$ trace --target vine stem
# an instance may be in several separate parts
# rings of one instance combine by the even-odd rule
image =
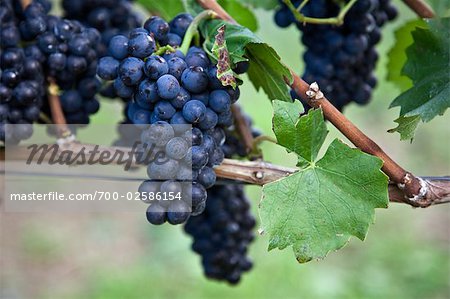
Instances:
[[[234,104],[233,104],[231,108],[232,113],[234,117],[234,123],[237,131],[241,139],[241,140],[244,144],[247,154],[251,152],[254,148],[255,144],[254,143],[254,139],[250,128],[243,114],[241,109],[238,105]]]
[[[66,138],[72,135],[71,131],[67,125],[60,101],[59,93],[59,89],[55,82],[51,77],[47,80],[49,84],[48,87],[48,99],[51,112],[52,119],[54,124],[56,125],[57,133],[58,138]]]
[[[404,3],[420,17],[423,18],[434,18],[435,14],[434,10],[430,7],[430,5],[423,0],[403,0]]]
[[[405,170],[399,165],[389,156],[371,139],[366,135],[349,120],[339,111],[323,96],[318,100],[307,95],[307,92],[310,92],[310,85],[303,80],[292,70],[290,70],[293,79],[292,82],[289,78],[285,78],[286,83],[291,86],[300,97],[312,107],[317,108],[322,108],[325,118],[329,120],[332,124],[358,148],[367,153],[378,157],[383,161],[383,165],[382,169],[389,177],[391,181],[397,184],[404,193],[403,201],[412,205],[417,205],[418,197],[425,198],[429,195],[430,191],[427,185],[425,187],[421,180]],[[205,9],[215,11],[220,18],[234,24],[238,23],[218,4],[216,0],[197,0],[200,5]]]
[[[65,155],[62,159],[67,159],[68,151],[73,153],[72,157],[76,157],[73,161],[71,160],[72,165],[81,165],[87,163],[87,160],[77,153],[83,152],[87,154],[94,152],[92,160],[99,159],[103,153],[108,152],[108,157],[113,157],[109,164],[118,166],[121,155],[116,155],[117,152],[126,153],[132,153],[131,148],[98,146],[90,144],[72,143],[58,145],[58,149],[55,153],[51,152],[44,155],[42,158],[40,154],[31,156],[32,149],[26,146],[19,146],[6,149],[0,147],[0,161],[5,161],[7,155],[8,161],[27,161],[39,163],[52,161],[59,161],[61,155]],[[276,165],[263,161],[245,161],[225,159],[222,164],[214,168],[218,178],[256,185],[263,185],[277,181],[298,171],[298,169]],[[450,202],[450,177],[423,177],[422,179],[428,183],[431,191],[424,200],[413,203],[405,202],[415,207],[420,207],[424,208],[433,205],[441,204]],[[389,197],[391,202],[405,203],[403,191],[394,183],[389,183]],[[120,178],[106,175],[101,177],[102,180],[106,179],[117,180],[127,180],[127,178]],[[138,164],[133,160],[131,164],[131,168],[142,167],[142,164]],[[0,163],[0,170],[4,171],[4,163]],[[48,148],[52,148],[55,144],[47,144]],[[29,172],[24,175],[31,175]]]
[[[23,9],[24,9],[29,5],[31,4],[32,0],[20,0],[20,3]]]
[[[283,3],[287,6],[294,16],[296,20],[300,23],[323,24],[342,25],[344,21],[345,16],[351,8],[358,0],[352,0],[342,6],[338,15],[338,16],[330,18],[318,18],[308,17],[302,14],[301,10],[308,2],[307,0],[302,2],[298,8],[297,8],[292,4],[291,0],[283,0]]]

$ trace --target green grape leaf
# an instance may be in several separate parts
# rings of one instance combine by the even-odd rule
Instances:
[[[417,27],[412,33],[414,43],[406,49],[407,60],[402,70],[402,74],[410,78],[413,82],[413,86],[401,94],[392,102],[390,107],[400,106],[400,117],[409,117],[418,116],[423,122],[427,122],[439,115],[443,115],[450,104],[450,18],[438,19],[428,21],[429,28],[423,28]]]
[[[217,66],[217,78],[219,79],[223,86],[232,86],[235,90],[236,86],[236,79],[233,71],[231,68],[231,64],[226,43],[225,36],[226,26],[225,24],[218,28],[218,32],[215,37],[215,41],[212,50],[212,52],[218,59],[216,66]]]
[[[274,102],[274,128],[278,141],[291,150],[301,154],[300,160],[308,161],[308,166],[280,180],[264,185],[263,196],[260,206],[261,232],[269,235],[269,251],[275,248],[282,249],[291,246],[298,261],[302,263],[323,258],[331,251],[342,248],[352,235],[364,241],[370,224],[374,221],[374,208],[386,208],[388,204],[388,177],[381,172],[382,162],[379,158],[364,153],[358,149],[353,149],[335,138],[322,158],[317,161],[317,153],[323,144],[326,134],[325,124],[320,110],[311,110],[299,119],[295,117],[300,110],[296,103],[288,103]],[[301,134],[304,145],[299,145],[294,134]],[[284,128],[290,133],[283,133]]]
[[[268,10],[272,10],[276,8],[279,4],[280,3],[276,0],[239,0],[239,2],[246,4],[254,8],[262,8]]]
[[[406,48],[412,44],[413,44],[413,40],[411,32],[417,27],[425,27],[426,25],[425,21],[421,19],[415,19],[407,22],[395,31],[395,43],[388,53],[388,57],[387,72],[388,70],[387,79],[394,83],[399,87],[401,91],[405,91],[412,86],[412,81],[407,77],[401,74],[402,67],[403,67],[407,60],[406,53]]]
[[[246,27],[252,31],[256,31],[258,28],[258,23],[257,19],[251,9],[246,5],[237,0],[218,0],[218,3],[235,19],[237,23],[245,27]]]
[[[304,112],[302,104],[298,101],[291,103],[287,102],[275,101],[273,103],[274,110],[273,125],[274,132],[277,137],[278,144],[284,147],[291,152],[295,152],[299,157],[299,163],[304,166],[306,161],[315,161],[319,151],[328,133],[323,117],[321,109],[311,109],[308,113],[306,117],[300,117],[300,113]]]
[[[412,141],[414,137],[416,128],[419,124],[420,120],[420,116],[414,116],[408,117],[402,116],[395,120],[395,122],[398,123],[398,127],[388,130],[388,132],[392,133],[396,132],[400,133],[400,139],[403,140],[408,140]]]
[[[219,27],[226,24],[226,28],[225,37],[230,58],[233,65],[241,61],[249,61],[250,65],[248,72],[248,76],[257,90],[262,88],[271,100],[291,101],[288,88],[285,82],[285,78],[292,83],[292,76],[288,68],[281,62],[280,58],[273,48],[261,41],[253,32],[246,28],[239,25],[229,24],[220,20],[209,20],[204,22],[200,25],[200,29],[205,40],[203,47],[215,61],[219,58],[210,51],[213,48],[215,36]]]
[[[169,21],[177,15],[185,10],[183,3],[183,0],[166,0],[162,1],[146,0],[138,0],[138,3],[148,10],[151,14],[158,15],[165,19],[167,21]]]

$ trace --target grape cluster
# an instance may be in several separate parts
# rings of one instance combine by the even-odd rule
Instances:
[[[192,249],[201,256],[205,275],[209,278],[228,281],[231,285],[239,282],[242,273],[251,270],[252,263],[246,255],[248,246],[254,238],[252,231],[255,225],[255,220],[250,211],[250,203],[245,196],[243,186],[230,184],[231,185],[217,185],[208,190],[208,199],[205,212],[199,216],[191,217],[185,225],[185,231],[194,238]],[[230,158],[243,157],[247,156],[246,150],[233,125],[225,130],[226,139],[222,147],[225,157]],[[249,128],[251,128],[253,137],[260,136],[260,132],[252,126],[252,121],[249,116],[243,115]]]
[[[86,26],[94,28],[101,32],[101,43],[97,43],[97,51],[101,57],[107,55],[107,46],[113,36],[120,34],[127,34],[130,30],[139,26],[141,21],[139,16],[133,11],[131,3],[133,1],[125,0],[68,0],[63,0],[62,5],[65,12],[66,16],[79,21]]]
[[[40,60],[29,56],[30,47],[23,49],[20,44],[22,40],[21,32],[24,32],[24,21],[20,22],[20,20],[25,18],[31,13],[28,11],[19,15],[12,0],[2,0],[0,7],[0,99],[0,141],[11,143],[17,143],[32,136],[33,129],[31,124],[39,118],[43,99],[42,98],[44,92],[43,87],[44,77]],[[14,126],[9,126],[9,124],[14,124]]]
[[[193,237],[194,241],[191,248],[202,257],[202,263],[205,275],[209,278],[226,281],[232,284],[238,283],[243,272],[249,271],[252,267],[252,262],[247,256],[247,252],[248,246],[254,238],[252,231],[255,225],[255,220],[250,211],[250,204],[243,191],[243,187],[238,185],[217,185],[208,190],[208,200],[206,206],[205,212],[200,215],[190,218],[185,226],[185,231]]]
[[[172,224],[183,224],[190,216],[199,214],[205,209],[207,190],[215,184],[216,178],[213,167],[220,164],[225,157],[221,147],[225,140],[224,128],[232,125],[231,105],[236,102],[239,96],[239,88],[224,87],[217,78],[217,68],[212,64],[207,55],[201,48],[193,46],[184,54],[177,48],[181,45],[186,32],[193,19],[191,15],[182,13],[168,23],[159,17],[152,17],[145,22],[143,27],[131,30],[128,36],[118,35],[111,38],[108,48],[109,56],[102,57],[99,62],[97,73],[101,79],[112,81],[115,93],[127,102],[127,117],[130,122],[142,129],[141,138],[142,143],[156,145],[158,150],[162,150],[169,159],[164,164],[153,160],[147,167],[150,180],[143,182],[138,190],[142,193],[172,192],[184,194],[191,199],[192,212],[187,212],[186,202],[178,200],[166,205],[156,201],[147,208],[147,220],[153,224],[161,224],[167,221]],[[193,126],[188,130],[182,130],[187,126]],[[183,181],[189,181],[187,188]],[[166,51],[160,51],[165,46]]]
[[[50,110],[47,99],[47,88],[50,83],[59,87],[61,105],[68,124],[88,124],[90,115],[98,111],[99,103],[95,97],[100,83],[96,77],[96,69],[97,57],[96,46],[100,40],[100,36],[97,30],[90,28],[86,28],[77,21],[71,21],[48,14],[51,8],[50,3],[45,0],[34,0],[24,8],[19,1],[3,0],[0,7],[1,25],[1,79],[0,86],[1,100],[0,109],[1,125],[0,136],[2,141],[7,140],[19,141],[30,137],[33,131],[31,124],[39,120],[41,113],[50,115]],[[9,123],[16,125],[5,130]]]
[[[27,58],[30,57],[40,61],[43,66],[46,77],[54,81],[61,91],[60,97],[61,105],[68,124],[89,124],[89,115],[97,112],[99,108],[99,103],[95,96],[100,86],[100,82],[96,78],[96,71],[97,57],[96,46],[100,40],[99,32],[95,29],[85,27],[77,21],[73,21],[46,14],[48,10],[38,2],[34,1],[24,10],[25,18],[22,23],[24,28],[22,36],[27,41],[35,41],[29,48]],[[43,109],[49,116],[49,108],[47,104]]]
[[[375,46],[381,39],[381,28],[386,22],[394,19],[398,12],[389,0],[358,0],[347,13],[342,26],[295,23],[302,32],[301,42],[308,48],[303,56],[306,66],[303,76],[304,80],[310,83],[316,81],[329,100],[340,110],[352,101],[358,104],[364,104],[369,103],[373,88],[377,85],[377,80],[373,72],[375,68],[378,57]],[[323,18],[336,17],[339,12],[339,5],[333,0],[315,0],[307,3],[301,12],[308,17]],[[281,8],[275,13],[275,23],[281,27],[287,27],[296,21],[288,7],[280,0]],[[292,3],[298,7],[302,1],[296,0]],[[299,99],[298,95],[292,93],[293,97]]]

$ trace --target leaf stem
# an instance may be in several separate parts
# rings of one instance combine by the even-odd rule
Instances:
[[[191,46],[192,40],[197,34],[198,36],[198,27],[201,22],[201,21],[217,17],[217,15],[214,11],[210,10],[206,10],[196,16],[189,26],[184,37],[182,44],[179,49],[183,54],[186,54],[190,46]]]

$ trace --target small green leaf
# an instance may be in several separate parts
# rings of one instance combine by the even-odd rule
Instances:
[[[342,248],[352,235],[364,241],[370,224],[374,222],[374,208],[386,208],[388,204],[388,178],[381,172],[382,160],[364,153],[357,149],[353,149],[336,139],[330,146],[323,158],[316,163],[285,178],[263,186],[263,198],[260,204],[260,212],[262,232],[269,235],[269,250],[276,248],[283,249],[291,245],[300,264],[314,259],[323,259],[329,252]]]
[[[245,5],[237,0],[219,0],[218,3],[235,19],[237,23],[245,27],[246,27],[252,31],[256,31],[258,28],[258,23],[257,19],[253,13],[246,4]]]
[[[225,36],[226,26],[225,24],[218,28],[218,32],[215,37],[215,41],[212,49],[212,53],[218,58],[217,65],[217,78],[219,79],[223,86],[232,86],[235,90],[236,86],[236,79],[233,72],[231,68],[231,64],[226,43]]]
[[[417,126],[418,126],[420,121],[420,117],[418,116],[414,116],[408,117],[402,116],[395,120],[395,122],[398,123],[398,127],[388,130],[389,133],[393,133],[396,132],[400,133],[400,139],[403,140],[413,140]]]
[[[153,14],[159,15],[167,21],[169,21],[177,15],[185,10],[183,4],[183,0],[166,0],[162,1],[146,0],[138,0],[138,4],[139,3],[150,12]]]
[[[280,3],[276,0],[238,0],[242,3],[244,3],[251,6],[251,7],[258,8],[262,8],[268,10],[272,10],[276,8],[279,4]]]
[[[417,27],[425,27],[426,23],[421,19],[417,19],[406,22],[405,24],[395,31],[395,44],[391,49],[388,54],[388,61],[387,68],[388,72],[387,77],[388,80],[394,83],[403,91],[411,87],[413,82],[407,77],[402,75],[401,72],[402,68],[407,60],[406,54],[405,52],[407,47],[413,43],[413,40],[411,32]]]
[[[428,21],[429,28],[423,28],[417,27],[412,33],[414,43],[406,49],[407,60],[402,70],[402,74],[408,76],[413,82],[413,86],[409,89],[401,94],[391,103],[391,107],[400,106],[400,117],[410,117],[419,116],[423,122],[427,122],[439,115],[443,115],[450,105],[450,18],[432,20]]]
[[[250,79],[257,90],[262,88],[271,100],[276,100],[291,101],[288,88],[285,82],[285,77],[290,83],[292,80],[292,76],[289,70],[280,60],[280,58],[273,48],[264,43],[252,32],[247,28],[237,25],[229,24],[220,20],[210,20],[202,23],[200,29],[205,40],[203,47],[211,55],[214,60],[218,58],[211,52],[214,42],[214,38],[219,27],[224,24],[228,25],[225,33],[225,37],[227,44],[227,48],[233,65],[240,61],[250,61],[250,67],[248,73]]]
[[[321,109],[313,109],[309,110],[308,114],[299,118],[301,112],[303,111],[302,104],[298,101],[291,103],[286,102],[274,101],[274,111],[273,124],[274,132],[277,138],[278,143],[283,146],[289,151],[295,152],[300,157],[299,161],[303,166],[305,161],[311,163],[315,161],[319,151],[328,133],[323,117]]]

